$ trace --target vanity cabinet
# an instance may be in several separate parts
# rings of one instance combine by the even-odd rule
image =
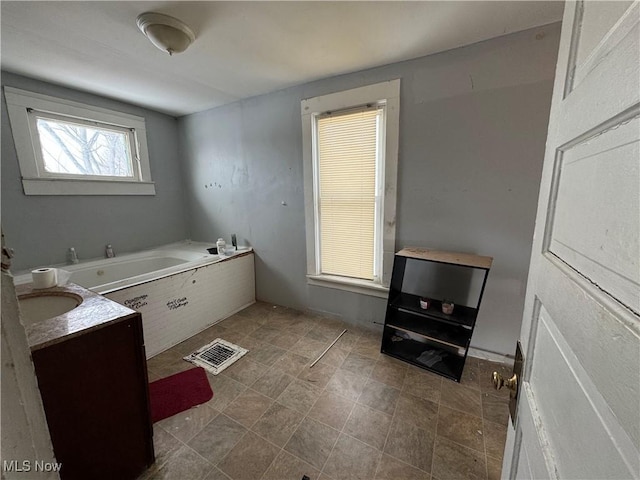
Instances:
[[[405,248],[395,255],[385,320],[381,352],[459,382],[461,377],[492,261],[491,257],[417,248]],[[454,303],[452,312],[444,314],[442,304],[446,298]]]
[[[136,479],[154,460],[146,365],[140,313],[133,313],[77,335],[66,337],[60,341],[31,351],[57,463],[62,462],[61,476],[62,480],[77,479],[93,479],[118,480]]]

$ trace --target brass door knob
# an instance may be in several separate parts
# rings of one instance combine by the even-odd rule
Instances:
[[[516,374],[514,373],[510,379],[506,379],[499,373],[494,371],[492,375],[492,382],[495,389],[498,390],[504,386],[509,390],[515,394],[517,393],[518,383],[518,379]]]

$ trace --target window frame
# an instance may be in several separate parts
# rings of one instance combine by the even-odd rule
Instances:
[[[68,100],[22,90],[13,87],[5,86],[4,91],[11,127],[19,163],[23,187],[25,195],[155,195],[155,185],[151,178],[146,133],[145,118]],[[128,139],[132,157],[133,177],[62,174],[47,172],[44,167],[36,118],[38,114],[47,118],[66,119],[73,122],[129,132]]]
[[[302,100],[301,105],[303,147],[303,168],[305,199],[305,220],[307,255],[307,284],[349,291],[386,298],[390,281],[395,251],[395,226],[397,195],[397,176],[399,133],[400,79],[389,81]],[[376,181],[381,189],[381,208],[375,221],[381,228],[376,233],[374,250],[376,254],[374,260],[379,269],[379,276],[373,280],[366,280],[320,273],[319,242],[319,202],[317,186],[318,170],[317,156],[314,149],[317,144],[316,117],[330,111],[341,111],[368,105],[385,104],[383,132],[380,140],[384,149],[383,161],[380,170],[376,169],[376,176],[384,172]]]

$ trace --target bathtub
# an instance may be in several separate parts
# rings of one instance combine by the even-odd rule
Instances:
[[[142,317],[147,359],[171,347],[245,308],[255,302],[254,254],[251,248],[240,248],[229,256],[210,255],[206,250],[211,244],[185,241],[137,253],[118,256],[110,259],[91,260],[68,266],[58,266],[71,273],[69,281],[94,291],[141,313]],[[16,284],[31,282],[30,274],[16,276]]]

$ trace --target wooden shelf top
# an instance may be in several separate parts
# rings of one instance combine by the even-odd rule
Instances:
[[[415,247],[406,247],[395,254],[406,257],[452,264],[487,269],[491,267],[493,259],[492,257],[469,254],[435,250]]]

